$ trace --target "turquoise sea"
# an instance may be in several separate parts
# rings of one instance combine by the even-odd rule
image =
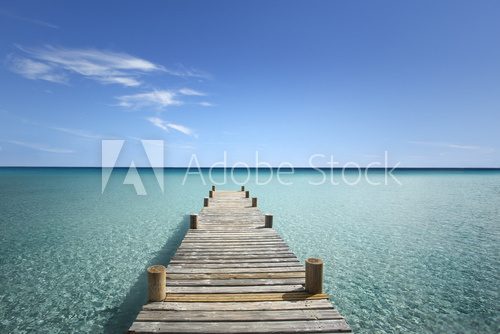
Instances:
[[[324,258],[326,290],[356,333],[500,333],[500,170],[399,170],[394,173],[402,185],[389,178],[386,185],[383,171],[370,171],[371,182],[381,181],[382,185],[374,186],[363,180],[352,186],[345,183],[314,185],[309,183],[321,181],[322,176],[318,171],[302,169],[280,179],[292,185],[282,185],[275,177],[267,185],[257,185],[255,169],[245,186],[258,198],[262,210],[274,214],[275,226],[301,260],[311,256]],[[186,231],[188,214],[199,210],[211,184],[204,170],[205,185],[199,175],[191,174],[183,185],[185,169],[165,169],[165,192],[161,191],[151,170],[139,170],[148,195],[137,196],[132,185],[122,185],[126,170],[115,170],[105,191],[101,194],[101,170],[88,168],[0,168],[0,333],[120,333],[126,330],[145,300],[145,268],[150,264],[167,263]],[[270,174],[270,170],[259,170],[259,182],[264,182]],[[217,181],[223,181],[224,170],[218,170],[213,174]],[[218,188],[236,189],[236,185],[228,178],[227,184]],[[348,182],[356,180],[357,172],[348,172]],[[340,171],[333,171],[334,181],[341,181]],[[247,173],[238,170],[238,180],[244,180]]]

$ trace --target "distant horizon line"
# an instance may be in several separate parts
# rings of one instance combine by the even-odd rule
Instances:
[[[281,167],[277,166],[265,167],[257,167],[253,166],[243,167],[199,167],[177,166],[168,166],[163,167],[155,167],[153,168],[170,169],[190,169],[195,170],[199,169],[204,170],[208,170],[212,169],[219,170],[229,169],[238,170],[244,170],[249,169],[253,170],[262,169],[270,169],[275,170],[279,169],[286,170],[296,169],[301,170],[313,170],[317,169],[324,170],[356,170],[360,169],[364,170],[368,169],[375,170],[500,170],[500,167],[398,167],[394,166],[382,167],[369,167],[365,166],[353,167],[330,167],[326,166],[322,167],[317,166],[313,167]],[[84,169],[82,168],[93,169],[110,168],[112,167],[90,166],[17,166],[13,165],[11,166],[0,166],[0,168],[73,168]],[[137,169],[154,169],[150,166],[136,166]],[[112,169],[127,169],[131,166],[116,166]]]

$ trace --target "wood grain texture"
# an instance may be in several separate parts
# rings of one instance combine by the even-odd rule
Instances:
[[[350,328],[344,319],[339,319],[335,320],[318,320],[296,321],[272,321],[250,322],[146,322],[134,322],[129,330],[134,333],[205,333],[209,334],[250,333],[258,334],[263,333],[343,333],[350,332]]]
[[[288,292],[284,293],[228,293],[214,294],[210,293],[204,294],[194,294],[180,293],[176,294],[172,293],[168,293],[164,301],[169,301],[200,302],[242,301],[291,301],[302,300],[323,299],[327,299],[330,297],[326,294],[309,294],[305,292]]]
[[[309,309],[299,309],[297,310],[268,310],[264,311],[254,310],[233,311],[223,310],[197,311],[156,311],[144,310],[139,313],[136,321],[164,321],[175,322],[190,321],[195,322],[212,321],[285,321],[309,320],[332,319],[342,319],[338,311],[331,309],[321,309],[317,310]]]
[[[244,302],[240,301],[236,302],[215,302],[211,303],[195,302],[172,302],[168,303],[162,302],[152,302],[143,306],[143,310],[166,310],[183,311],[190,310],[195,311],[218,310],[228,311],[235,310],[243,311],[250,310],[286,310],[309,309],[333,309],[332,304],[326,299],[320,299],[318,300],[281,301],[259,301]]]

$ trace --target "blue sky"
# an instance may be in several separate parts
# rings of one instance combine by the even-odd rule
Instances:
[[[286,160],[296,166],[307,166],[312,154],[323,154],[325,158],[316,158],[315,165],[327,165],[331,155],[341,165],[350,161],[363,165],[382,160],[387,150],[390,164],[436,167],[500,167],[500,16],[500,2],[496,1],[419,1],[155,1],[142,2],[120,1],[1,1],[0,11],[0,165],[69,166],[100,166],[102,139],[126,139],[121,158],[126,165],[128,160],[146,161],[139,139],[166,140],[166,165],[186,166],[195,153],[200,164],[207,166],[223,159],[226,150],[228,165],[240,161],[254,165],[257,151],[261,160],[277,165]]]

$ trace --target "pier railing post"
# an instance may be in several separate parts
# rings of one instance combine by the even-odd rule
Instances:
[[[250,192],[249,191],[245,191],[245,198],[249,198]]]
[[[214,185],[213,184],[211,190],[215,192],[216,190],[216,186]]]
[[[214,191],[212,190],[210,190],[209,193],[209,198],[213,198]]]
[[[273,226],[273,215],[269,214],[266,214],[265,217],[265,228],[272,228]]]
[[[208,207],[209,202],[209,198],[205,197],[204,200],[204,207]]]
[[[323,261],[318,258],[308,258],[305,262],[305,269],[306,273],[305,278],[305,289],[308,293],[313,294],[318,294],[323,292]]]
[[[166,296],[166,267],[159,265],[150,266],[147,270],[148,284],[148,300],[151,302],[156,302],[163,301]]]
[[[257,197],[253,197],[252,200],[252,207],[257,207]]]
[[[197,229],[198,223],[198,215],[196,214],[191,214],[190,217],[190,229]]]
[[[245,191],[245,186],[241,186],[241,190],[242,192]]]

